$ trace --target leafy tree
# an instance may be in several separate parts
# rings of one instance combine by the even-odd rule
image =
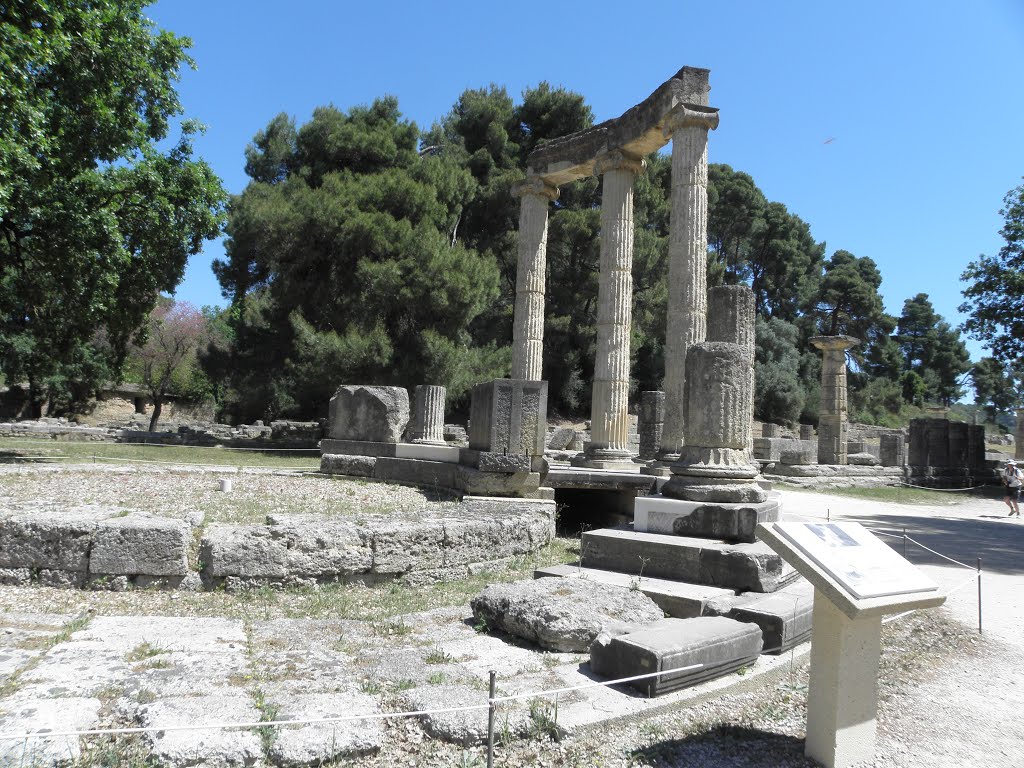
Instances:
[[[751,247],[751,240],[761,220],[767,202],[763,194],[749,174],[733,170],[729,165],[713,164],[708,167],[708,239],[709,243],[708,280],[709,286],[721,284],[737,284],[747,275],[748,259]]]
[[[186,53],[191,41],[155,27],[142,14],[143,0],[99,0],[86,4],[55,0],[0,4],[0,230],[0,368],[9,381],[27,380],[37,416],[47,389],[75,398],[118,369],[134,331],[144,322],[161,291],[170,292],[181,280],[187,259],[220,231],[225,196],[220,183],[205,162],[193,160],[192,138],[200,126],[183,120],[179,140],[163,150],[172,119],[183,112],[174,86],[180,67],[193,63]],[[106,339],[101,347],[89,347],[98,332]]]
[[[755,417],[762,421],[783,424],[789,424],[798,421],[806,399],[806,394],[800,380],[799,332],[796,326],[778,318],[767,320],[757,317],[755,330],[756,338],[755,361]]]
[[[1007,363],[1024,357],[1024,184],[1012,190],[1005,196],[1000,214],[1005,220],[1000,232],[1005,244],[994,258],[983,254],[962,273],[961,280],[970,283],[963,293],[966,300],[958,309],[968,316],[962,327],[971,337],[981,341],[994,357]]]
[[[948,406],[963,396],[966,377],[971,368],[969,354],[958,330],[953,328],[945,321],[940,321],[934,330],[930,340],[932,342],[925,365],[923,376],[928,386],[927,394],[929,398]]]
[[[824,265],[824,272],[812,312],[817,321],[817,331],[825,335],[850,335],[865,342],[883,321],[885,314],[882,299],[878,291],[883,279],[874,261],[867,257],[857,257],[845,250],[837,250]]]
[[[993,357],[984,357],[970,370],[976,404],[984,408],[988,422],[996,423],[999,417],[1021,403],[1020,383],[1023,377],[1020,369],[1012,369]]]
[[[233,302],[231,349],[209,349],[203,360],[209,370],[230,369],[234,396],[226,403],[234,417],[321,416],[335,387],[342,381],[370,380],[411,386],[429,381],[447,385],[453,400],[465,394],[471,382],[507,372],[508,349],[475,342],[469,329],[497,297],[499,274],[493,257],[466,247],[459,234],[461,216],[478,188],[473,176],[445,152],[418,152],[419,132],[414,123],[402,119],[396,99],[389,97],[345,113],[333,107],[318,107],[310,121],[296,130],[288,117],[277,116],[247,149],[247,167],[254,179],[232,203],[228,225],[227,260],[214,264],[223,288]]]
[[[902,313],[899,319],[896,340],[899,345],[905,361],[904,366],[905,370],[915,370],[919,372],[931,355],[936,326],[941,318],[934,310],[927,294],[921,293],[905,301]]]
[[[149,426],[149,431],[154,431],[162,414],[162,408],[170,394],[187,394],[190,389],[194,389],[194,378],[199,371],[197,353],[209,338],[207,317],[189,303],[169,299],[160,301],[150,314],[148,322],[138,343],[132,345],[128,364],[153,401],[154,405]]]

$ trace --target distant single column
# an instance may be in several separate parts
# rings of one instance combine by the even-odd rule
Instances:
[[[811,344],[823,351],[821,379],[821,395],[818,430],[818,464],[843,465],[847,464],[847,432],[848,426],[846,368],[845,351],[861,342],[857,339],[847,336],[819,336],[810,338]]]
[[[548,223],[548,203],[558,197],[558,189],[538,177],[530,177],[515,186],[512,192],[520,196],[520,211],[515,313],[514,318],[512,379],[542,380],[542,367],[545,296],[546,247]]]
[[[420,385],[415,388],[414,405],[414,427],[412,441],[418,443],[444,445],[444,423],[446,388],[442,386],[428,385]]]
[[[664,134],[672,140],[671,198],[668,277],[667,323],[664,353],[665,373],[663,388],[666,398],[665,419],[659,463],[666,467],[678,458],[684,439],[684,384],[687,353],[690,346],[705,340],[707,304],[707,154],[708,132],[718,127],[719,118],[717,109],[682,104],[672,112],[665,123]]]
[[[635,177],[644,167],[643,160],[619,151],[611,151],[598,157],[594,172],[603,177],[600,246],[600,265],[597,328],[597,346],[592,398],[591,443],[582,465],[600,468],[621,468],[634,466],[629,448],[629,417],[628,410],[632,289],[633,222],[633,193]]]

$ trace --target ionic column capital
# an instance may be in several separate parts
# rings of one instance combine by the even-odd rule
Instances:
[[[818,336],[809,338],[809,342],[818,349],[824,351],[834,351],[841,352],[860,344],[860,340],[850,336],[840,335],[838,336]]]
[[[681,104],[674,108],[666,117],[663,126],[663,135],[669,139],[675,131],[687,127],[697,127],[712,130],[717,129],[719,122],[719,112],[717,108],[706,107],[695,105]]]
[[[513,184],[511,190],[512,194],[518,197],[533,195],[545,198],[550,201],[556,200],[559,195],[559,188],[550,184],[542,178],[538,176],[530,176],[523,180]]]
[[[626,170],[636,175],[643,171],[646,164],[643,158],[636,157],[617,149],[603,152],[596,157],[594,165],[594,175],[599,176],[613,170]]]

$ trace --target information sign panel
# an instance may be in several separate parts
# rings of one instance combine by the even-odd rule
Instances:
[[[784,522],[774,524],[774,530],[838,582],[840,586],[857,599],[864,599],[918,592],[936,591],[939,587],[921,572],[860,524],[851,522],[830,522],[810,523]]]

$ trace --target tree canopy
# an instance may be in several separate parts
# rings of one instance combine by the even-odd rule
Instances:
[[[968,266],[960,279],[970,284],[962,291],[966,301],[959,307],[959,311],[968,315],[963,327],[969,336],[982,342],[995,358],[1004,362],[1019,361],[1024,355],[1024,184],[1006,193],[1000,213],[1004,220],[1000,233],[1004,243],[997,256],[982,255]]]
[[[0,83],[0,299],[0,368],[8,381],[28,381],[37,412],[45,390],[51,399],[75,398],[121,366],[129,341],[145,321],[160,292],[172,292],[182,278],[187,259],[220,231],[225,195],[220,182],[205,162],[193,158],[192,138],[201,127],[191,120],[180,121],[180,138],[168,144],[173,121],[183,112],[175,87],[181,66],[191,66],[188,39],[157,28],[142,13],[142,0],[99,0],[86,4],[57,0],[0,5]]]

